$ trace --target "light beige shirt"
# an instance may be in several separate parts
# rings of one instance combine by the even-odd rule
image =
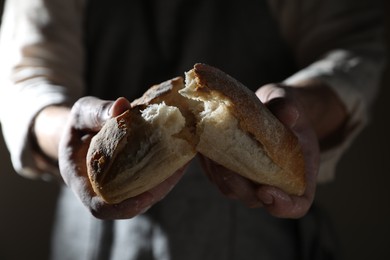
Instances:
[[[23,175],[31,177],[41,176],[43,173],[38,170],[30,140],[30,129],[36,114],[47,105],[66,103],[72,104],[76,100],[81,97],[84,90],[83,73],[84,63],[83,59],[82,28],[84,1],[80,0],[13,0],[7,1],[0,31],[0,117],[3,132],[15,170]],[[290,84],[312,78],[319,78],[333,88],[348,109],[349,119],[345,127],[343,141],[331,149],[321,153],[321,165],[318,180],[322,182],[333,179],[336,164],[342,155],[362,128],[367,122],[368,109],[377,92],[385,58],[382,37],[382,11],[380,1],[369,0],[268,0],[284,37],[294,52],[296,62],[303,68],[287,79],[286,83]]]

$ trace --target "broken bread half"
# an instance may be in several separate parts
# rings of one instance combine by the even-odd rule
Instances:
[[[217,68],[203,64],[195,64],[193,69],[185,73],[185,83],[181,76],[154,86],[147,90],[142,97],[132,102],[132,108],[121,115],[109,120],[92,140],[87,156],[87,164],[88,174],[95,192],[101,196],[107,203],[117,203],[146,191],[159,184],[195,157],[196,153],[200,153],[227,168],[257,183],[275,186],[292,195],[303,195],[305,188],[305,175],[303,155],[297,137],[277,119],[261,102],[254,93],[238,81]]]
[[[146,104],[133,104],[131,109],[118,116],[107,121],[100,131],[92,138],[87,155],[87,171],[94,191],[110,204],[117,203],[151,189],[166,179],[192,159],[196,154],[195,146],[185,138],[181,138],[181,132],[186,132],[186,120],[178,107],[168,105],[164,101]],[[172,93],[183,86],[183,81],[178,78],[153,87],[158,93],[164,89]]]

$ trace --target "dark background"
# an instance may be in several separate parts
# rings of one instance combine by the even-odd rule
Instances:
[[[344,260],[390,259],[389,241],[390,225],[390,166],[389,149],[390,143],[389,136],[390,130],[389,121],[390,117],[387,113],[390,95],[390,70],[388,69],[384,76],[382,90],[372,112],[373,116],[371,123],[362,133],[342,159],[338,167],[337,176],[334,182],[319,187],[316,199],[318,203],[324,207],[333,221],[339,240]],[[56,184],[30,180],[26,179],[15,174],[9,161],[9,156],[5,148],[0,131],[0,259],[8,260],[19,259],[47,259],[52,221],[55,210],[55,204],[58,188]],[[387,14],[390,4],[385,1]],[[0,13],[2,0],[0,0]]]

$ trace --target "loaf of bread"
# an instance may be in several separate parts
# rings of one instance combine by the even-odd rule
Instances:
[[[108,203],[117,203],[151,189],[166,179],[200,153],[221,165],[257,183],[275,186],[292,195],[303,195],[305,188],[305,176],[303,155],[296,136],[277,119],[260,101],[255,94],[238,81],[217,68],[202,64],[196,64],[193,69],[185,73],[185,81],[180,76],[149,88],[143,96],[132,103],[132,108],[116,118],[109,119],[99,133],[92,139],[87,157],[88,173],[94,190]]]

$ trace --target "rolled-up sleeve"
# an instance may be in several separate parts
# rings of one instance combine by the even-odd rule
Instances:
[[[72,104],[83,92],[83,82],[82,78],[83,68],[82,21],[83,2],[79,0],[27,0],[6,1],[0,32],[0,118],[5,141],[11,156],[13,166],[18,173],[30,177],[37,177],[43,174],[38,167],[30,136],[30,130],[34,119],[38,112],[47,106],[58,104]]]
[[[369,109],[378,91],[385,62],[385,49],[383,33],[384,29],[382,1],[372,0],[303,0],[299,1],[275,1],[273,6],[277,17],[280,22],[282,33],[288,41],[295,55],[297,63],[302,69],[287,79],[284,83],[292,85],[298,82],[313,79],[321,80],[333,89],[347,109],[348,119],[344,128],[342,139],[337,145],[321,152],[321,164],[318,178],[318,182],[325,182],[333,179],[337,163],[361,130],[367,124],[369,117]]]

